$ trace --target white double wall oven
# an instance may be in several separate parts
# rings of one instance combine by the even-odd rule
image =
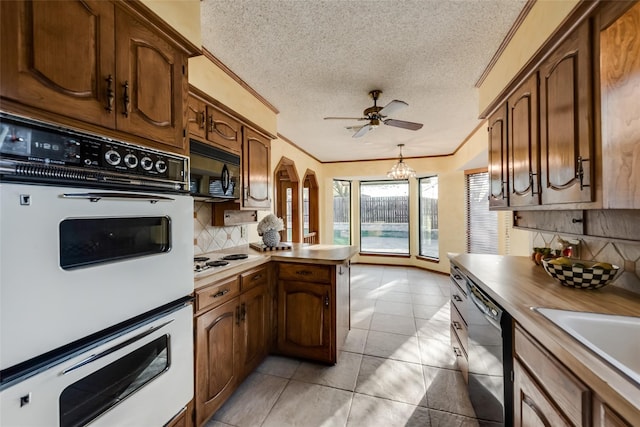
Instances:
[[[40,426],[125,425],[164,425],[191,400],[193,393],[193,358],[191,293],[193,289],[192,199],[188,194],[188,158],[55,126],[0,112],[0,414],[0,425]]]

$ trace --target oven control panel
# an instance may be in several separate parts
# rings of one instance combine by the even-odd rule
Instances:
[[[164,187],[179,191],[188,191],[188,158],[128,143],[88,134],[17,116],[0,113],[0,173],[4,176],[19,175],[26,178],[43,178],[49,180],[83,180],[100,182],[119,183],[125,186],[137,186]]]

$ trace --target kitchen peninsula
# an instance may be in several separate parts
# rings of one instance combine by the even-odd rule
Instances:
[[[356,246],[326,245],[310,245],[291,243],[291,249],[273,252],[259,252],[245,245],[201,255],[214,260],[236,254],[246,255],[245,259],[235,260],[219,269],[215,267],[195,273],[194,287],[195,303],[195,408],[197,426],[210,417],[269,353],[303,358],[329,364],[335,364],[350,327],[350,260],[357,251]]]

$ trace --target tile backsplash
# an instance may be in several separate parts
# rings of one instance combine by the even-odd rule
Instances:
[[[580,249],[579,258],[584,260],[606,262],[620,266],[622,271],[616,279],[611,284],[631,291],[640,294],[640,242],[613,242],[601,240],[589,237],[584,237],[579,239],[580,243]],[[559,238],[566,240],[572,240],[576,237],[568,237],[552,233],[532,232],[532,247],[547,247],[554,248]]]
[[[248,244],[247,230],[247,226],[243,225],[224,227],[217,227],[211,226],[212,214],[212,208],[210,203],[200,202],[194,202],[194,254],[196,255],[209,252]]]

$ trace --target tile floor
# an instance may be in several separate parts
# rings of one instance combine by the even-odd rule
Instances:
[[[301,426],[308,427],[349,426],[365,427],[426,426],[477,426],[462,375],[455,367],[455,359],[449,346],[449,276],[412,268],[356,264],[351,267],[352,328],[336,365],[331,367],[284,357],[270,356],[245,381],[208,423],[205,427],[250,426],[275,427]]]

